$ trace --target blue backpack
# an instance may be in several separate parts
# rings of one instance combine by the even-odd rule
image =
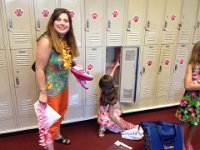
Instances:
[[[181,129],[179,124],[161,121],[150,121],[148,122],[141,122],[140,125],[143,128],[144,132],[144,150],[183,150],[183,145]]]

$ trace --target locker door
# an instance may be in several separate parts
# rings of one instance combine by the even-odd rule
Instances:
[[[102,61],[103,63],[102,54],[102,48],[100,47],[96,48],[87,48],[86,51],[86,66],[91,65],[89,64],[93,65],[94,68],[89,72],[94,78],[92,81],[87,82],[90,89],[86,90],[86,100],[85,104],[86,108],[85,110],[86,116],[96,116],[97,112],[97,105],[99,105],[99,101],[100,91],[98,84],[100,79],[103,74],[103,70]],[[91,106],[93,107],[90,107]]]
[[[178,43],[189,43],[194,30],[195,22],[197,14],[198,4],[198,0],[189,1],[187,0],[183,0],[182,14],[181,19],[180,30],[179,32]]]
[[[158,51],[158,45],[153,45],[149,46],[144,46],[143,59],[143,64],[142,71],[140,73],[141,75],[140,98],[141,99],[151,98],[155,96],[155,80],[156,76],[157,66]]]
[[[73,24],[73,28],[76,40],[78,47],[81,47],[82,43],[81,39],[82,41],[81,34],[82,36],[81,30],[82,32],[81,28],[82,29],[81,27],[83,26],[82,23],[82,19],[81,4],[81,0],[61,0],[61,7],[64,8],[68,9],[71,13],[72,20]]]
[[[138,62],[139,48],[135,47],[124,47],[122,51],[121,71],[120,91],[120,102],[128,102],[132,103],[134,102],[136,97],[137,83],[137,76]]]
[[[32,40],[31,36],[32,36],[31,28],[30,5],[30,1],[28,0],[19,0],[15,1],[5,1],[6,5],[5,4],[6,9],[7,21],[7,26],[9,34],[9,38],[10,44],[11,49],[28,48],[32,48]]]
[[[127,11],[128,15],[126,25],[126,44],[127,46],[136,45],[141,45],[143,44],[144,32],[145,13],[146,5],[146,0],[128,0],[128,9]]]
[[[43,0],[34,0],[34,5],[35,21],[35,28],[37,32],[36,33],[38,38],[44,31],[46,31],[47,24],[52,13],[53,13],[54,9],[58,7],[57,0],[47,0],[49,1]]]
[[[184,79],[187,65],[187,61],[188,49],[189,48],[188,44],[178,44],[176,50],[177,48],[177,52],[175,62],[173,68],[173,72],[171,82],[170,91],[169,95],[171,96],[178,95],[182,94],[182,93],[184,89]]]
[[[149,0],[148,3],[147,14],[147,18],[145,28],[146,32],[145,39],[145,45],[152,44],[157,44],[159,40],[161,25],[161,24],[163,20],[164,12],[165,8],[164,10],[165,1],[155,0]]]
[[[198,12],[196,22],[194,35],[193,39],[193,43],[197,43],[195,42],[200,41],[200,3],[199,1],[199,5]]]
[[[13,115],[13,111],[12,104],[13,104],[11,95],[10,86],[8,75],[8,68],[5,52],[5,50],[0,50],[0,75],[1,73],[0,80],[0,90],[1,88],[0,93],[0,117],[1,119],[7,117],[14,117]]]
[[[124,0],[107,0],[107,41],[107,46],[122,46],[123,42],[123,33],[124,13]]]
[[[36,125],[37,121],[35,115],[34,109],[33,108],[33,104],[37,99],[36,92],[36,88],[35,73],[30,69],[33,62],[33,57],[32,50],[22,49],[18,50],[12,50],[11,52],[12,56],[13,74],[14,83],[16,95],[17,103],[17,110],[19,122],[19,124],[21,127],[25,126],[29,126]]]
[[[159,66],[156,79],[157,79],[156,82],[157,83],[156,88],[156,97],[163,96],[168,96],[169,91],[170,79],[171,70],[172,64],[173,53],[174,49],[174,45],[173,44],[170,44],[166,45],[162,45],[161,48],[160,58],[159,62]]]
[[[86,18],[85,22],[86,40],[86,47],[102,46],[103,44],[103,32],[104,14],[104,1],[102,0],[101,1],[97,0],[85,0],[85,12]]]
[[[1,34],[0,39],[0,49],[4,49],[5,47],[4,43],[4,39],[3,34],[4,36],[3,32],[3,28],[1,27],[3,27],[2,16],[0,14],[0,36]],[[1,13],[1,9],[0,11]]]
[[[182,4],[182,0],[175,0],[177,1],[171,0],[167,0],[166,3],[165,15],[164,17],[163,34],[162,41],[160,41],[164,44],[167,44],[174,43],[177,37],[178,30],[178,26],[180,22],[180,16]]]

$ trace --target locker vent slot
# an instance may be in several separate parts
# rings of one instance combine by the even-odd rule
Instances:
[[[120,38],[120,33],[110,33],[109,40],[111,42],[120,42],[121,36]]]
[[[13,33],[13,42],[16,44],[23,44],[28,42],[29,41],[28,34],[29,33]]]
[[[135,61],[136,55],[136,51],[131,50],[127,50],[126,53],[125,60],[128,61]]]
[[[166,33],[165,31],[164,40],[169,41],[173,41],[174,43],[175,37],[175,32],[173,31],[167,31]]]
[[[86,100],[87,105],[92,105],[97,104],[97,103],[99,100],[99,95],[98,95],[95,93],[89,93],[91,94],[87,93],[87,102]]]
[[[132,33],[130,33],[129,37],[129,41],[138,42],[139,42],[140,38],[140,34],[137,32],[134,33],[133,31]]]
[[[148,32],[147,37],[147,41],[150,42],[156,42],[158,38],[158,33],[156,32]]]
[[[30,64],[29,55],[27,54],[16,54],[16,62],[17,66],[30,66]],[[24,51],[19,52],[21,53]]]
[[[100,34],[98,33],[93,33],[89,35],[89,41],[93,43],[94,42],[99,42],[100,40]]]
[[[22,113],[25,112],[23,113],[27,114],[27,112],[34,112],[34,108],[33,103],[34,103],[32,99],[27,99],[29,100],[23,100],[21,103],[21,109]]]
[[[0,56],[0,67],[3,67],[3,59],[1,55]]]
[[[1,102],[0,105],[0,116],[4,115],[9,113],[9,112],[8,109],[9,111],[9,107],[8,103],[4,102]],[[2,114],[3,115],[1,115],[1,114]]]
[[[123,89],[123,98],[133,98],[133,89]]]
[[[89,59],[87,59],[91,62],[99,62],[100,61],[99,58],[97,51],[97,49],[92,49],[92,51],[90,51],[89,55]]]

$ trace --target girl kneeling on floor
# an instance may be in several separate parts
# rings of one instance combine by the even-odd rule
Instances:
[[[100,124],[99,133],[98,132],[99,137],[103,137],[106,129],[107,129],[115,133],[120,133],[125,130],[129,130],[134,128],[137,129],[138,129],[138,125],[135,125],[131,123],[126,121],[119,116],[122,114],[121,109],[115,108],[115,104],[117,103],[118,99],[117,89],[114,86],[113,77],[110,75],[106,74],[100,79],[99,84],[99,86],[101,90],[100,93],[100,108],[98,116],[98,123]],[[143,135],[138,135],[138,136],[137,140],[142,139]]]

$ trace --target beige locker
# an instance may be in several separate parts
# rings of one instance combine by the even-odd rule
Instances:
[[[31,70],[31,66],[33,62],[33,58],[32,49],[21,49],[17,50],[11,50],[12,59],[13,71],[13,75],[15,92],[16,96],[17,106],[16,111],[17,109],[18,122],[20,127],[26,127],[34,125],[38,124],[37,123],[33,106],[34,103],[37,99],[38,98],[36,94],[36,88],[35,73]]]
[[[84,115],[84,101],[85,95],[84,90],[80,85],[75,77],[71,72],[69,75],[69,96],[68,107],[67,111],[65,115],[64,122],[72,122],[74,120],[82,120],[82,119]],[[82,65],[84,60],[82,59],[84,58],[83,55],[81,47],[80,49],[79,47],[80,55],[79,57],[75,57],[74,59],[77,63]]]
[[[120,90],[120,102],[126,102],[131,103],[135,102],[136,98],[137,87],[137,83],[138,77],[137,78],[138,72],[138,64],[139,48],[137,47],[123,47],[121,55],[121,67],[120,65],[121,71],[120,69],[121,73]]]
[[[103,46],[103,31],[105,16],[105,10],[104,12],[105,5],[105,1],[103,0],[85,0],[85,28],[86,38],[85,36],[86,42],[86,47],[94,47]]]
[[[103,57],[102,53],[103,49],[102,47],[99,47],[95,48],[86,48],[86,66],[91,65],[89,64],[93,65],[93,69],[90,71],[88,72],[95,78],[91,81],[87,82],[90,89],[86,90],[85,108],[85,117],[96,116],[97,114],[96,110],[98,105],[99,105],[99,100],[100,92],[99,85],[98,87],[99,80],[103,74],[103,67],[102,63],[103,61]]]
[[[155,96],[155,83],[157,72],[157,63],[159,55],[159,53],[157,51],[159,50],[159,46],[157,45],[151,45],[147,46],[144,46],[143,55],[143,64],[141,68],[140,74],[141,78],[140,87],[140,100],[148,100],[148,98],[156,97]]]
[[[191,1],[187,0],[183,0],[183,3],[181,17],[181,21],[179,29],[178,43],[190,43],[194,30],[195,22],[197,14],[198,4],[198,0],[193,0]]]
[[[124,15],[125,11],[124,9],[125,5],[125,1],[123,0],[108,0],[106,1],[107,3],[106,7],[107,11],[107,27],[106,31],[107,35],[106,38],[107,44],[105,45],[110,46],[122,46],[123,44],[123,40],[124,22]]]
[[[154,44],[158,44],[160,35],[162,22],[163,20],[164,12],[165,0],[164,1],[158,0],[148,0],[147,9],[147,16],[145,28],[146,33],[145,34],[145,45]]]
[[[5,50],[0,50],[0,74],[1,72],[0,81],[0,90],[1,88],[0,93],[0,116],[1,120],[3,118],[14,117],[13,110],[13,104],[11,94],[9,78],[8,73],[7,57],[6,58]]]
[[[188,59],[187,60],[189,53],[188,54],[189,45],[187,44],[178,44],[176,48],[177,50],[177,52],[173,68],[173,71],[171,77],[171,82],[169,96],[171,97],[182,96],[184,89],[184,79],[186,71]],[[178,101],[179,103],[180,99],[173,99],[170,101]]]
[[[4,41],[4,37],[3,34],[4,36],[3,31],[3,27],[2,29],[3,26],[2,17],[0,14],[0,36],[1,34],[0,39],[0,50],[3,49],[5,49]],[[0,11],[1,13],[1,8]]]
[[[170,84],[171,66],[172,68],[173,61],[174,45],[172,44],[166,44],[168,45],[163,45],[161,46],[160,55],[160,59],[158,65],[159,68],[158,69],[156,79],[156,97],[164,96],[167,97],[169,92]]]
[[[34,0],[33,3],[34,1],[34,6],[35,22],[35,26],[37,37],[39,37],[42,33],[46,31],[47,25],[48,22],[50,17],[54,10],[54,9],[58,7],[58,3],[57,1],[59,0]]]
[[[79,0],[61,0],[61,7],[64,8],[68,9],[70,11],[72,19],[73,24],[73,28],[74,32],[78,47],[83,47],[81,46],[85,44],[82,43],[82,26],[83,28],[82,20],[83,16],[81,7],[82,3],[81,2],[83,1]]]
[[[199,3],[198,10],[196,22],[195,26],[195,30],[193,39],[193,43],[197,43],[195,42],[200,41],[200,1]]]
[[[146,15],[146,2],[147,4],[146,0],[127,0],[126,7],[127,7],[126,11],[127,15],[126,24],[126,46],[138,45],[142,45],[144,40],[144,27]]]
[[[180,17],[182,4],[182,0],[175,0],[177,1],[171,0],[166,0],[165,12],[164,19],[163,28],[162,39],[161,43],[164,44],[168,44],[175,43],[175,41],[177,38],[178,30],[178,26],[180,22]]]
[[[16,1],[5,1],[6,15],[7,23],[7,27],[9,35],[9,40],[11,49],[28,48],[32,48],[32,44],[31,19],[30,14],[31,14],[30,10],[31,4],[30,0],[18,0]]]

